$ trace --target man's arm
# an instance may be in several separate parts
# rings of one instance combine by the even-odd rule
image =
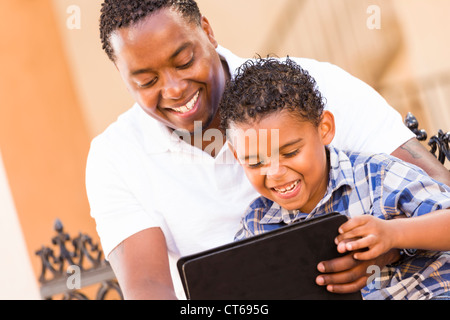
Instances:
[[[450,186],[450,171],[441,164],[417,139],[413,138],[405,143],[394,151],[392,155],[405,161],[415,165],[421,168],[429,175],[434,179],[447,185]]]
[[[177,299],[175,294],[171,277],[165,238],[160,228],[150,228],[142,231],[127,238],[112,251],[109,256],[109,260],[117,278],[125,299],[140,300],[172,300]]]

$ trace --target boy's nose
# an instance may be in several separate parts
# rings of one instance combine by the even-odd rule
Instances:
[[[287,168],[276,161],[272,161],[270,164],[269,168],[267,169],[266,176],[271,179],[276,180],[282,179],[283,177],[287,172]]]

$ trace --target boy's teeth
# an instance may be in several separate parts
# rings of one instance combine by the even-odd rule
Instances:
[[[291,185],[285,188],[274,188],[274,190],[280,193],[285,193],[291,191],[296,187],[299,182],[299,180],[296,181]]]
[[[178,108],[173,108],[174,111],[181,113],[185,113],[191,110],[193,110],[192,109],[197,101],[198,100],[199,92],[197,92],[195,96],[185,105]]]

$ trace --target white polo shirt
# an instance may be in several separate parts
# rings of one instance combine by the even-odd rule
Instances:
[[[132,108],[123,114],[101,134],[92,141],[86,168],[86,186],[91,209],[106,258],[117,245],[130,236],[147,228],[160,227],[166,238],[175,286],[179,298],[184,297],[175,265],[179,257],[201,251],[233,241],[233,237],[238,230],[241,217],[252,200],[258,196],[246,178],[244,172],[235,160],[227,146],[222,147],[219,155],[215,158],[179,139],[166,127],[146,114],[136,103]],[[384,99],[371,88],[334,65],[301,58],[292,58],[315,78],[319,89],[326,100],[326,108],[335,115],[336,135],[333,143],[337,148],[361,151],[390,153],[415,135],[403,125],[401,116],[386,103]],[[232,75],[245,60],[236,56],[219,45],[218,52],[228,63]]]

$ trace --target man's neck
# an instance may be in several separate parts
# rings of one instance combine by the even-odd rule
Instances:
[[[212,120],[207,129],[204,130],[202,134],[202,149],[204,152],[207,148],[212,151],[210,151],[212,157],[215,157],[220,149],[221,149],[226,142],[226,136],[225,132],[221,127],[220,110],[217,110],[213,120]],[[224,58],[220,56],[220,58],[224,72],[223,73],[225,77],[225,84],[231,77],[228,64]],[[205,133],[209,130],[213,130],[216,132],[212,136],[212,140],[208,140],[204,139]],[[213,143],[215,148],[210,148]]]

